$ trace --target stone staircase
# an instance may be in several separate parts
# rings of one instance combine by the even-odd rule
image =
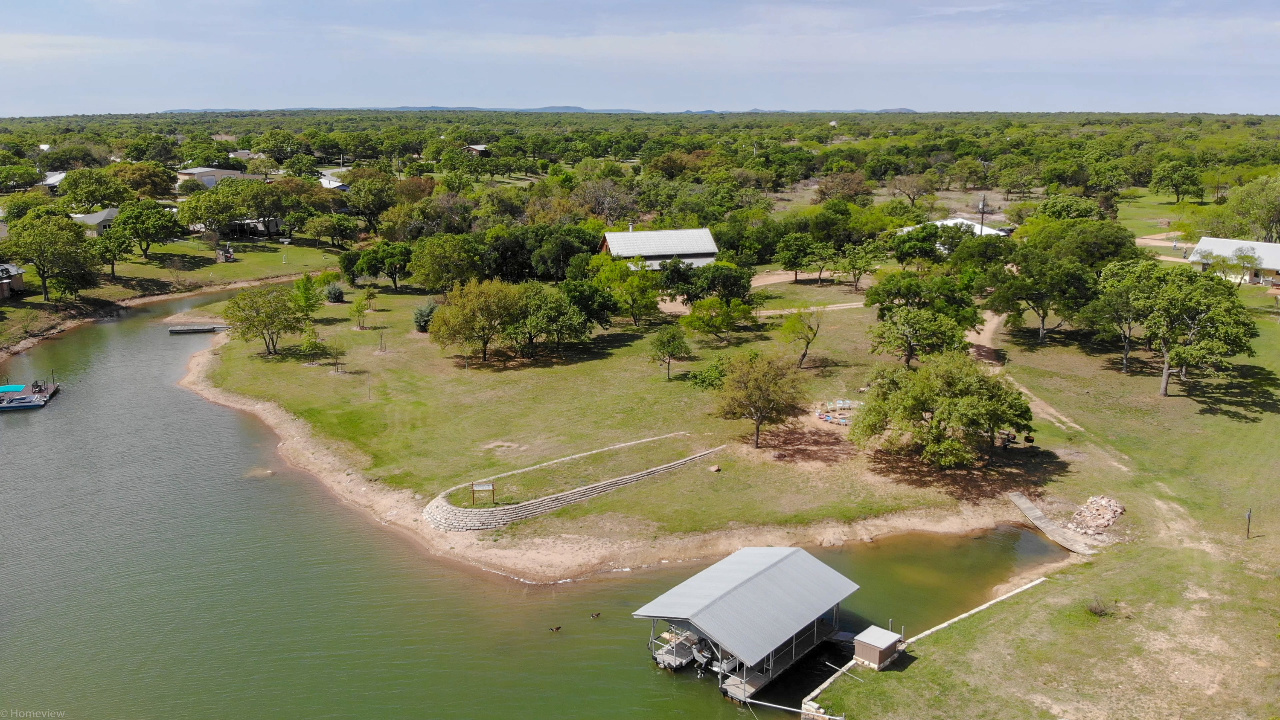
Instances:
[[[661,466],[655,467],[634,474],[603,481],[567,491],[516,504],[489,508],[459,508],[448,501],[446,496],[458,489],[467,487],[471,483],[465,483],[445,491],[434,498],[423,510],[423,517],[434,527],[442,531],[457,532],[495,529],[511,523],[551,512],[567,505],[604,494],[615,489],[688,464],[723,449],[722,445]]]

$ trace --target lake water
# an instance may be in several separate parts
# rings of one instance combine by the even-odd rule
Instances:
[[[628,613],[704,566],[690,563],[571,584],[531,586],[427,558],[413,543],[333,500],[317,481],[284,465],[273,453],[277,438],[255,418],[210,403],[176,386],[191,353],[207,345],[209,336],[169,336],[157,319],[217,298],[207,296],[134,310],[127,318],[76,329],[0,366],[0,382],[24,383],[56,373],[64,391],[44,410],[0,413],[0,708],[9,711],[56,711],[68,718],[751,718],[750,713],[721,699],[713,680],[656,670],[646,652],[649,623],[631,619]],[[971,538],[912,534],[815,554],[863,586],[846,604],[849,623],[906,624],[908,633],[920,631],[984,602],[989,590],[1019,569],[1065,556],[1036,532],[1009,527]]]

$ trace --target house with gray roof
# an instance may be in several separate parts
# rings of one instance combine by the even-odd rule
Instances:
[[[111,227],[119,212],[119,208],[109,208],[97,212],[86,214],[72,214],[71,217],[82,224],[89,227],[85,234],[90,237],[99,237]]]
[[[644,259],[648,268],[656,270],[661,262],[677,257],[697,267],[713,263],[719,250],[709,228],[672,230],[606,232],[601,251],[627,260],[638,256]]]
[[[692,664],[717,674],[723,694],[744,702],[810,651],[836,633],[840,603],[859,586],[800,548],[756,547],[742,549],[697,574],[635,611],[633,617],[651,620],[650,649],[658,665],[674,669]],[[658,634],[658,622],[666,622],[668,630]]]
[[[1202,237],[1187,259],[1202,271],[1208,271],[1214,260],[1218,257],[1232,258],[1244,254],[1252,254],[1259,260],[1258,267],[1249,271],[1243,281],[1253,284],[1280,285],[1280,243],[1271,243],[1211,237]],[[1241,280],[1238,276],[1230,279],[1237,281]]]
[[[24,268],[14,264],[0,263],[0,299],[7,298],[13,295],[21,292],[24,288]]]

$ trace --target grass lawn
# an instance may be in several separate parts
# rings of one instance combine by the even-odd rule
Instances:
[[[137,256],[116,265],[116,280],[104,275],[101,286],[85,290],[77,302],[45,302],[39,294],[39,280],[32,268],[28,268],[26,276],[28,295],[0,302],[0,348],[16,343],[26,337],[46,331],[71,315],[91,315],[115,302],[144,295],[152,295],[191,289],[199,286],[265,278],[336,268],[336,252],[327,247],[317,248],[313,240],[299,238],[287,247],[277,240],[233,241],[237,262],[216,264],[214,252],[198,241],[188,240],[153,247],[147,260]]]
[[[275,400],[347,449],[371,476],[430,495],[457,484],[620,443],[682,431],[691,437],[637,446],[499,480],[499,500],[518,500],[645,469],[729,442],[730,448],[699,462],[508,530],[514,533],[554,533],[565,524],[595,523],[625,515],[624,524],[675,531],[711,530],[738,523],[802,523],[824,518],[857,518],[913,507],[952,507],[958,502],[950,492],[929,485],[867,480],[872,474],[865,459],[841,462],[854,454],[841,433],[803,427],[766,435],[762,451],[745,447],[750,423],[712,418],[713,395],[686,382],[685,371],[705,365],[716,352],[735,353],[751,348],[797,356],[797,350],[774,339],[775,318],[760,332],[741,333],[732,346],[694,341],[697,360],[676,363],[672,382],[647,357],[647,328],[635,329],[625,322],[558,360],[495,362],[464,369],[462,360],[411,329],[411,313],[424,296],[385,292],[368,322],[377,329],[354,331],[345,305],[325,307],[317,323],[322,337],[344,350],[345,373],[337,374],[331,365],[306,366],[299,359],[263,359],[258,346],[234,341],[225,346],[213,380],[231,391]],[[869,356],[866,332],[874,311],[855,309],[829,315],[804,370],[815,401],[854,396],[879,358]],[[699,505],[696,513],[678,511],[685,502]],[[779,449],[786,449],[786,459],[772,458]],[[380,337],[388,351],[378,352]],[[723,472],[706,471],[717,463]]]
[[[1105,492],[1128,507],[1120,525],[1127,541],[1019,596],[918,643],[909,668],[901,672],[859,673],[864,683],[842,679],[819,699],[825,708],[861,718],[985,718],[989,717],[1152,718],[1273,718],[1280,713],[1280,503],[1275,488],[1280,472],[1280,324],[1257,287],[1244,289],[1246,300],[1258,309],[1262,337],[1255,342],[1256,358],[1240,358],[1237,378],[1197,378],[1185,388],[1175,384],[1172,397],[1159,399],[1157,365],[1142,357],[1130,377],[1119,373],[1114,348],[1077,345],[1059,335],[1041,347],[1022,333],[1003,336],[1011,375],[1087,430],[1078,440],[1107,446],[1130,471],[1072,472],[1054,491],[1074,501]],[[1244,513],[1253,508],[1255,538],[1244,540]],[[1113,612],[1100,618],[1086,608],[1101,599]],[[1065,434],[1055,428],[1038,428],[1037,435]]]
[[[1147,193],[1136,199],[1119,203],[1119,222],[1139,237],[1155,234],[1170,232],[1169,223],[1178,221],[1184,213],[1183,207],[1208,204],[1200,202],[1185,202],[1183,206],[1175,204],[1173,196],[1169,196]]]
[[[857,292],[849,282],[835,282],[824,276],[822,285],[818,285],[816,280],[804,279],[797,282],[777,283],[761,286],[754,291],[764,299],[763,309],[770,310],[814,307],[863,301],[866,287],[874,282],[874,278],[867,276],[863,277]]]

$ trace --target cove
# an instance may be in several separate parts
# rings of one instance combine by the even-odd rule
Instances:
[[[712,681],[655,670],[645,649],[649,624],[630,619],[630,612],[706,565],[674,562],[660,568],[553,586],[531,586],[427,558],[414,544],[337,502],[317,481],[284,465],[273,452],[278,439],[255,418],[210,403],[176,386],[191,353],[206,346],[208,336],[169,336],[158,318],[221,298],[206,295],[142,307],[117,320],[83,326],[0,365],[0,378],[22,383],[55,372],[65,391],[44,410],[0,415],[0,707],[16,711],[59,710],[69,718],[552,718],[749,718],[752,714],[721,699]],[[986,601],[990,589],[1019,571],[1066,555],[1030,529],[1006,527],[969,537],[909,534],[814,553],[862,586],[845,605],[849,623],[906,624],[908,633],[921,631]]]

